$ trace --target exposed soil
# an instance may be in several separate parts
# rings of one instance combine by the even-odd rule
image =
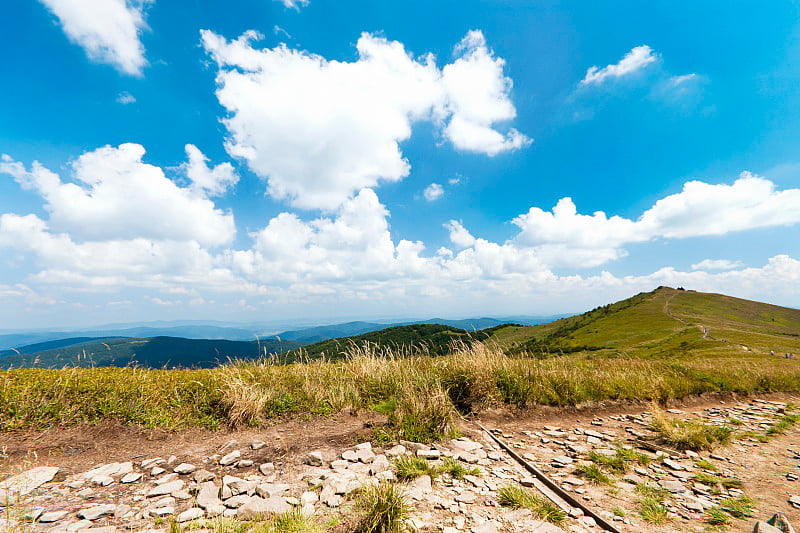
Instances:
[[[343,414],[334,417],[284,421],[265,428],[215,431],[196,429],[168,431],[111,424],[0,433],[0,473],[14,473],[38,465],[56,466],[60,469],[53,483],[58,483],[102,464],[131,461],[136,463],[149,458],[175,456],[172,465],[187,461],[199,465],[233,445],[244,451],[256,470],[260,463],[272,462],[281,472],[301,468],[302,459],[312,450],[319,450],[327,462],[338,458],[344,450],[364,440],[373,428],[387,422],[381,415],[363,412],[357,415]],[[564,455],[567,444],[586,444],[586,430],[597,430],[622,441],[631,436],[630,429],[642,429],[631,421],[652,407],[642,402],[605,402],[573,408],[537,407],[523,410],[487,409],[474,418],[459,420],[460,432],[476,441],[490,443],[476,423],[493,430],[520,454],[527,453],[529,460],[562,486],[566,477],[574,475],[571,468],[555,468],[553,458]],[[756,502],[751,517],[733,520],[732,531],[751,531],[755,519],[766,520],[775,512],[783,513],[796,527],[800,526],[800,510],[787,503],[790,496],[800,494],[800,482],[791,479],[800,477],[800,430],[795,426],[784,434],[775,436],[765,443],[742,439],[715,451],[713,460],[724,477],[739,479],[745,483],[744,492]],[[670,508],[672,519],[664,526],[655,526],[643,521],[639,514],[633,485],[617,480],[616,487],[586,484],[572,487],[573,495],[595,511],[607,513],[616,508],[625,512],[625,520],[612,522],[621,531],[705,531],[709,526],[703,513],[686,511],[677,500]],[[752,401],[800,403],[799,394],[782,394],[739,396],[732,394],[710,394],[672,402],[664,406],[679,418],[698,415],[711,418],[728,408],[747,409],[750,405],[756,413],[765,404]],[[508,513],[507,509],[496,507],[496,493],[482,495],[475,507],[485,515]],[[427,529],[457,524],[439,511],[428,511]],[[557,426],[564,438],[543,437],[545,426]],[[652,480],[668,478],[666,467],[656,467]],[[109,487],[108,497],[122,494],[122,486],[116,484]],[[254,440],[267,443],[257,451],[247,449]],[[582,532],[584,526],[571,518],[567,524]],[[512,525],[502,526],[501,531],[517,531]],[[689,468],[693,468],[692,460],[683,457]],[[759,427],[757,420],[749,426]]]

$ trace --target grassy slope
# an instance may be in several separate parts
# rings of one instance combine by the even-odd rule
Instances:
[[[310,413],[335,413],[347,407],[372,409],[392,405],[398,420],[422,422],[447,419],[451,405],[464,413],[488,405],[567,405],[611,399],[666,399],[713,391],[760,392],[800,390],[800,361],[769,355],[769,350],[800,352],[800,311],[721,296],[661,288],[578,316],[530,328],[506,326],[484,332],[496,334],[489,342],[460,346],[443,357],[392,357],[406,354],[373,344],[351,347],[346,360],[279,365],[275,360],[245,361],[208,370],[150,370],[130,368],[62,369],[18,369],[0,372],[0,430],[114,420],[153,426],[218,426],[224,424],[257,424],[272,417]],[[553,357],[529,357],[549,352]]]
[[[292,341],[262,340],[260,344],[255,341],[237,341],[177,338],[178,337],[154,337],[139,339],[120,338],[106,339],[102,342],[80,343],[55,349],[40,351],[32,354],[12,355],[0,359],[0,368],[36,367],[41,368],[59,368],[65,366],[91,367],[104,366],[122,367],[131,365],[152,368],[163,368],[186,367],[209,368],[232,359],[255,359],[266,354],[271,354],[298,347],[303,343]]]
[[[545,325],[520,328],[506,328],[497,332],[494,338],[513,353],[524,351],[540,356],[587,350],[602,355],[619,355],[641,357],[661,357],[726,353],[732,351],[744,352],[741,346],[747,346],[753,354],[800,352],[800,311],[721,295],[678,290],[662,287],[649,293],[643,293],[626,300]],[[708,329],[708,335],[704,336],[704,329]]]

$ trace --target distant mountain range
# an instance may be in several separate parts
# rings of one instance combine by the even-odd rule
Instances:
[[[17,350],[7,350],[0,352],[0,369],[27,367],[59,368],[65,366],[91,367],[96,366],[138,366],[150,368],[172,368],[179,367],[210,368],[233,359],[252,359],[297,348],[303,344],[295,341],[279,341],[275,339],[267,339],[259,341],[233,341],[221,339],[191,339],[161,336],[147,338],[76,338],[30,345]],[[39,348],[52,346],[46,349]]]
[[[267,338],[279,338],[284,340],[311,343],[329,339],[357,335],[396,326],[421,323],[430,324],[441,324],[471,331],[511,322],[526,325],[543,324],[567,315],[545,317],[522,316],[514,317],[459,319],[400,320],[389,323],[358,321],[293,329],[276,333],[275,324],[254,324],[236,325],[220,322],[175,321],[128,324],[112,324],[77,330],[64,330],[54,331],[42,330],[14,332],[10,331],[0,332],[0,354],[12,348],[22,351],[30,346],[53,341],[62,343],[44,349],[66,346],[73,343],[62,344],[72,339],[94,340],[118,337],[137,338],[164,337],[179,337],[189,339],[211,339],[245,341]]]
[[[585,313],[531,326],[522,321],[507,323],[491,318],[452,320],[433,319],[411,324],[394,325],[366,322],[353,322],[293,330],[252,340],[199,339],[165,336],[134,338],[115,336],[113,328],[98,336],[85,335],[45,340],[0,351],[0,368],[86,366],[139,366],[153,368],[212,367],[233,359],[253,359],[279,353],[279,362],[290,362],[306,358],[340,358],[354,346],[360,347],[367,343],[378,349],[391,348],[396,353],[419,352],[437,355],[445,354],[454,342],[490,339],[507,353],[541,357],[556,357],[578,352],[594,357],[629,357],[660,358],[701,354],[728,356],[733,353],[749,357],[800,353],[800,311],[721,295],[660,287],[656,290],[593,309]],[[203,326],[170,324],[156,330]],[[151,331],[132,327],[121,331]],[[217,332],[227,326],[213,325]]]

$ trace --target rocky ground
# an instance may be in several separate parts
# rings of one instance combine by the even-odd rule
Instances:
[[[299,421],[238,433],[207,432],[157,433],[124,429],[104,434],[98,427],[0,434],[3,472],[15,475],[0,483],[0,498],[12,504],[0,510],[0,531],[111,533],[119,531],[167,531],[170,521],[202,528],[205,518],[226,517],[249,520],[296,510],[337,531],[345,531],[353,519],[353,505],[359,491],[367,484],[396,479],[395,459],[407,453],[421,456],[434,467],[448,455],[475,472],[457,480],[445,473],[433,480],[426,474],[402,485],[414,512],[407,525],[412,529],[448,533],[602,531],[592,518],[560,501],[568,516],[559,528],[538,519],[529,509],[504,506],[499,491],[503,487],[520,485],[539,495],[542,485],[473,422],[462,422],[463,437],[432,446],[403,441],[376,446],[363,439],[375,419],[346,416],[339,420]],[[620,531],[703,531],[711,528],[708,510],[745,495],[754,501],[748,517],[731,517],[730,531],[752,531],[757,521],[781,512],[789,522],[800,525],[800,432],[795,426],[763,443],[759,438],[784,415],[788,402],[800,403],[788,394],[762,398],[701,400],[671,408],[667,414],[679,418],[702,417],[708,424],[735,425],[735,431],[752,434],[714,452],[676,453],[637,449],[651,459],[648,464],[629,464],[627,472],[610,473],[612,484],[596,484],[576,472],[591,451],[606,456],[616,456],[619,444],[634,450],[638,439],[650,442],[655,435],[648,429],[650,414],[643,408],[616,406],[579,410],[536,410],[524,413],[484,412],[481,423],[522,457]],[[641,517],[637,485],[663,489],[668,521],[658,526]],[[729,484],[697,482],[698,474],[713,475]],[[772,531],[762,522],[758,531]]]

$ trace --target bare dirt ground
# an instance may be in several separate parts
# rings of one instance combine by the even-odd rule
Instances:
[[[52,483],[58,484],[103,464],[131,461],[135,464],[151,457],[172,457],[172,467],[180,463],[210,464],[235,441],[256,472],[260,464],[273,463],[279,472],[307,469],[302,463],[309,451],[319,451],[327,463],[339,458],[343,451],[368,438],[373,427],[384,424],[386,419],[371,412],[305,420],[290,420],[259,429],[210,431],[193,429],[170,431],[108,425],[0,433],[0,473],[15,473],[39,464],[60,468]],[[639,514],[634,485],[617,478],[614,486],[564,483],[568,478],[575,480],[573,465],[555,466],[555,458],[570,455],[578,462],[584,454],[567,452],[594,442],[586,435],[601,431],[604,441],[596,446],[632,437],[631,431],[643,431],[648,404],[610,402],[579,408],[535,408],[513,412],[503,409],[486,410],[473,420],[458,421],[463,435],[491,449],[491,441],[479,428],[476,422],[491,430],[586,505],[612,522],[621,531],[704,531],[710,529],[705,513],[687,509],[678,494],[669,497],[670,521],[659,527],[644,521]],[[764,443],[745,439],[701,456],[718,466],[720,475],[745,482],[744,493],[755,501],[751,517],[733,520],[731,531],[751,531],[756,519],[766,520],[775,512],[783,513],[796,527],[800,525],[800,510],[789,504],[789,498],[800,493],[800,450],[800,432],[797,427]],[[781,402],[800,404],[800,394],[780,394],[740,397],[730,394],[691,398],[665,406],[677,418],[701,416],[707,419],[729,418],[736,413],[745,418],[743,429],[764,430],[767,413]],[[422,530],[437,531],[449,526],[466,532],[477,526],[462,502],[460,512],[468,517],[467,522],[451,516],[455,508],[432,504],[421,499],[418,508],[423,515]],[[472,507],[479,516],[497,520],[497,531],[521,531],[511,523],[502,520],[508,509],[497,506],[497,493],[489,482]],[[687,498],[694,486],[687,475],[697,471],[692,459],[682,456],[687,474],[681,478],[657,461],[639,472],[647,481],[674,480],[671,475],[685,484]],[[507,457],[486,467],[522,477],[525,471]],[[600,531],[598,527],[570,518],[563,529],[577,531]],[[107,498],[123,498],[123,487],[117,483],[107,488]],[[57,526],[42,524],[38,531],[61,531]],[[266,443],[256,451],[247,449],[255,440]],[[245,477],[245,467],[228,473]],[[611,517],[613,508],[625,516]],[[59,495],[71,492],[58,485]],[[455,483],[454,495],[462,493]],[[324,514],[329,509],[319,504]],[[384,449],[376,446],[376,454]]]

